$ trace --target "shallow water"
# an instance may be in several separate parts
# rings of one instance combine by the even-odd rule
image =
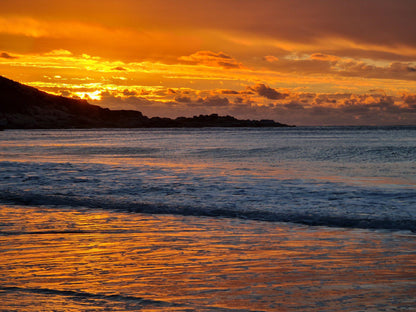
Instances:
[[[254,129],[18,130],[0,132],[0,311],[308,311],[414,311],[416,307],[416,127],[375,128],[367,127]]]
[[[0,297],[3,311],[52,311],[133,311],[292,311],[410,311],[416,309],[416,236],[407,232],[391,232],[300,226],[288,224],[232,219],[128,213],[87,209],[2,206],[0,210],[1,233],[0,282]]]

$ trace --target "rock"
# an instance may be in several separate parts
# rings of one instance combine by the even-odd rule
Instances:
[[[155,117],[151,118],[144,116],[141,112],[132,110],[111,110],[90,104],[85,100],[73,99],[49,94],[32,87],[27,86],[0,76],[0,129],[42,129],[65,128],[163,128],[240,127],[285,127],[286,125],[269,120],[239,120],[230,116],[220,116],[216,114],[195,116],[191,118],[179,117],[175,119]]]

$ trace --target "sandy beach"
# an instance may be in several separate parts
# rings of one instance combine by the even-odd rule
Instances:
[[[7,206],[0,207],[0,284],[1,311],[39,311],[123,311],[130,310],[153,311],[404,311],[410,311],[416,308],[414,293],[416,288],[416,241],[411,233],[330,228],[230,219],[160,215],[150,215],[99,210]]]
[[[0,312],[325,312],[416,312],[416,0],[361,0],[339,1],[317,0],[168,0],[0,0],[0,131],[0,180]]]

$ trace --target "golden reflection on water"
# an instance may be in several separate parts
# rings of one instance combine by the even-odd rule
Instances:
[[[212,218],[133,214],[99,210],[2,206],[0,210],[0,298],[2,311],[76,311],[90,309],[96,311],[204,311],[236,309],[243,311],[367,311],[416,309],[416,240],[414,234],[299,226],[286,224]]]

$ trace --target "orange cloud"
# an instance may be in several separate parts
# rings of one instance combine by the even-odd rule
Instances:
[[[340,60],[340,57],[337,56],[320,53],[314,53],[309,57],[313,60],[327,61],[332,62],[336,62]]]
[[[243,66],[234,59],[230,56],[222,52],[217,53],[209,51],[199,51],[195,53],[188,56],[183,56],[179,57],[179,60],[191,64],[199,64],[208,66],[219,67],[230,69],[240,68]]]
[[[44,54],[44,55],[51,56],[70,56],[73,54],[70,51],[62,49],[58,49],[45,53]]]
[[[376,123],[370,116],[378,116],[381,123],[410,123],[414,118],[412,97],[416,92],[416,23],[414,17],[416,2],[409,0],[353,0],[341,2],[300,0],[258,1],[240,0],[236,11],[234,1],[214,0],[173,1],[153,0],[134,1],[130,0],[69,0],[65,1],[33,0],[3,1],[0,14],[0,72],[7,77],[59,94],[95,98],[94,102],[111,107],[145,109],[145,113],[163,115],[220,112],[246,117],[267,118],[273,116],[287,118],[286,123]]]
[[[124,108],[137,109],[149,116],[160,116],[173,117],[215,113],[235,116],[239,118],[268,118],[291,124],[302,125],[377,125],[383,120],[383,124],[392,125],[403,124],[414,125],[416,121],[416,93],[393,96],[388,96],[381,94],[364,94],[359,96],[352,94],[326,94],[289,92],[285,98],[277,101],[268,99],[269,103],[265,105],[258,97],[258,93],[230,92],[226,94],[222,93],[223,90],[210,90],[208,95],[199,96],[196,90],[192,90],[185,95],[179,91],[174,94],[168,94],[167,90],[159,90],[167,97],[159,99],[151,99],[138,95],[133,95],[126,98],[108,93],[103,95],[102,100],[94,103],[111,108]],[[246,89],[256,88],[251,86]]]
[[[275,56],[269,55],[267,56],[264,57],[264,58],[266,61],[271,63],[279,61],[279,58]]]
[[[249,89],[254,91],[259,95],[268,99],[274,100],[278,100],[283,99],[287,97],[287,94],[284,94],[279,92],[275,89],[270,87],[263,84],[258,84],[252,87],[249,87]]]

